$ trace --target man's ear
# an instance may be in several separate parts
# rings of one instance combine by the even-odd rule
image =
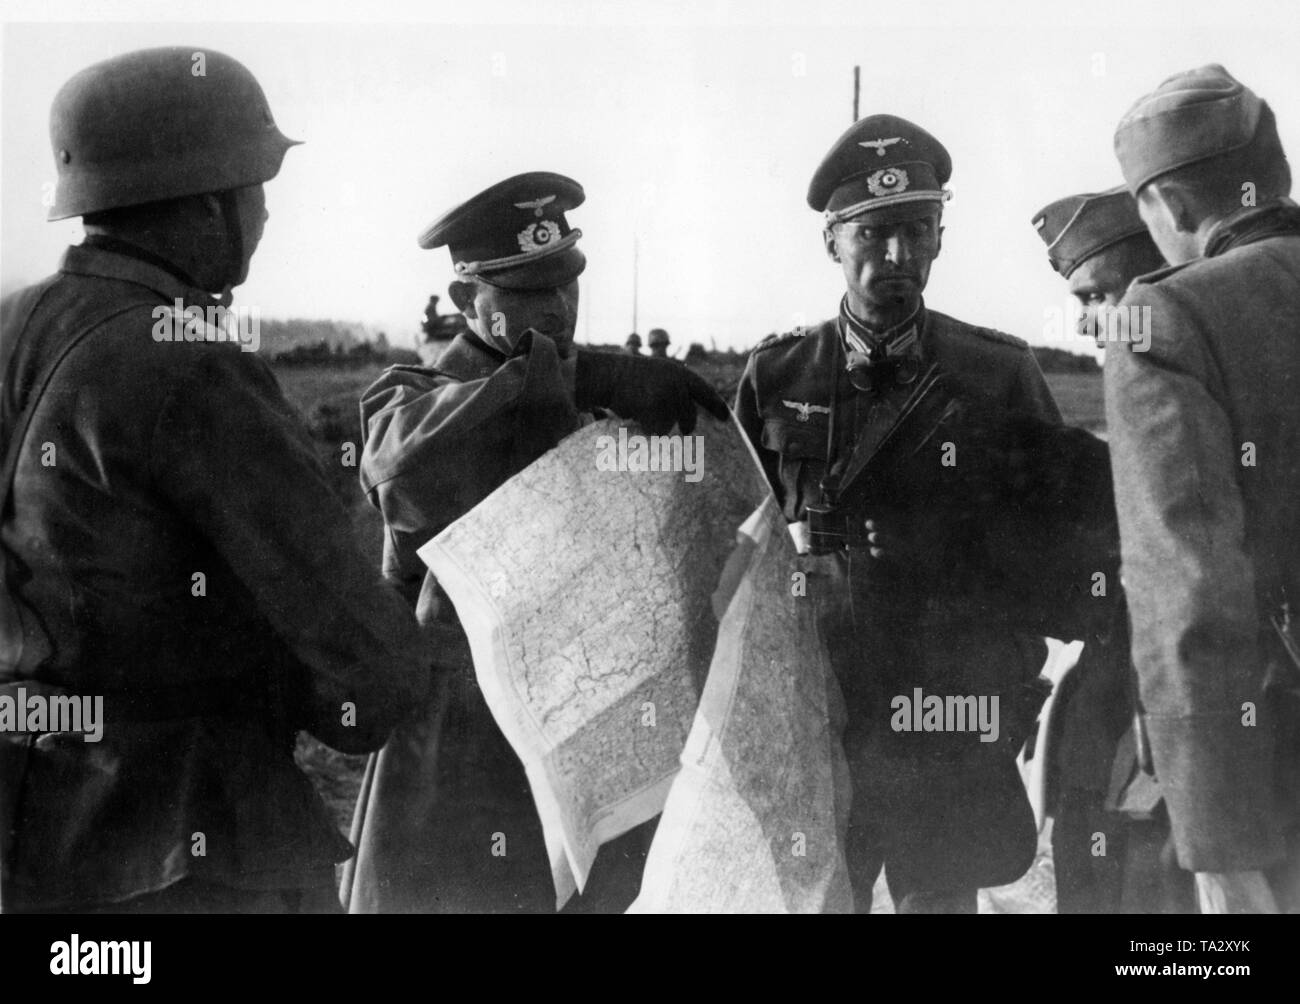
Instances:
[[[836,237],[832,226],[824,227],[823,234],[824,246],[828,257],[833,261],[837,263],[841,261],[837,246]]]
[[[945,229],[940,223],[937,227],[936,240],[936,248],[934,258],[938,257],[942,249],[942,240]]]
[[[198,197],[200,208],[205,213],[209,220],[214,220],[221,219],[223,214],[222,204],[216,193],[204,193]]]
[[[1194,234],[1198,231],[1203,213],[1196,211],[1196,203],[1185,190],[1175,187],[1173,199],[1170,206],[1175,224],[1179,232]]]
[[[477,288],[475,283],[456,280],[449,284],[448,291],[449,296],[458,310],[468,319],[477,319],[475,303]]]
[[[1176,232],[1194,234],[1198,231],[1203,213],[1198,212],[1196,201],[1184,187],[1176,182],[1166,180],[1162,182],[1158,180],[1152,184],[1153,192],[1163,203]]]

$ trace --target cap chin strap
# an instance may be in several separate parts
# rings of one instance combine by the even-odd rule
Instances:
[[[942,205],[952,199],[952,192],[944,188],[941,192],[927,191],[920,191],[867,199],[835,211],[827,210],[824,214],[826,226],[845,221],[874,209],[892,205],[914,202],[929,201]]]
[[[457,276],[475,276],[484,279],[484,273],[505,270],[543,259],[570,247],[583,235],[581,229],[574,229],[559,241],[542,248],[500,258],[478,261],[465,261],[454,263]]]
[[[228,240],[227,245],[230,250],[230,275],[237,277],[243,265],[244,235],[235,189],[227,189],[217,193],[217,198],[224,220]],[[215,298],[219,305],[229,308],[233,299],[233,283],[228,281],[221,291]]]

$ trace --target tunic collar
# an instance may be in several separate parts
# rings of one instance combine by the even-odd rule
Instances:
[[[1204,252],[1206,258],[1218,256],[1239,247],[1272,237],[1286,235],[1300,235],[1300,206],[1288,198],[1280,198],[1256,207],[1249,207],[1235,212],[1217,223],[1209,232]]]
[[[211,293],[201,290],[171,270],[134,254],[123,253],[121,249],[88,243],[67,248],[60,264],[59,272],[129,282],[151,289],[169,301],[180,300],[186,304],[215,306],[218,301]]]
[[[841,301],[839,317],[839,331],[846,354],[851,355],[857,353],[869,366],[886,359],[891,359],[906,355],[920,357],[921,337],[925,322],[925,310],[923,300],[911,315],[899,323],[884,331],[878,332],[870,328],[851,313],[846,295]]]

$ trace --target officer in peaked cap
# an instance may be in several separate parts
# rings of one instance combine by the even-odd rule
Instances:
[[[1033,818],[1013,759],[1026,727],[1023,697],[1042,666],[1045,645],[972,600],[959,584],[970,568],[944,564],[954,527],[927,516],[903,493],[876,510],[852,512],[850,537],[826,555],[807,559],[828,585],[819,591],[818,616],[849,711],[845,742],[854,791],[846,853],[857,907],[868,910],[882,864],[900,912],[975,912],[977,887],[1011,882],[1028,868],[1036,849]],[[941,244],[941,216],[952,166],[944,146],[924,129],[894,115],[873,115],[856,123],[837,140],[814,173],[806,199],[821,216],[826,254],[843,270],[846,290],[835,316],[819,324],[767,339],[751,354],[737,394],[736,411],[763,464],[797,542],[807,548],[809,509],[824,504],[823,478],[842,469],[857,443],[884,435],[923,373],[936,364],[961,387],[1056,427],[1060,416],[1026,342],[928,309],[921,296]],[[899,734],[889,724],[891,697],[913,694],[915,686],[948,694],[1000,694],[1004,720],[1002,742],[982,745],[973,739]]]
[[[866,213],[887,207],[916,205],[922,216],[951,197],[945,187],[950,178],[952,167],[950,156],[941,143],[926,131],[903,119],[890,115],[875,115],[858,121],[838,140],[816,170],[807,191],[808,206],[823,214],[828,225],[858,218]]]
[[[1093,601],[1113,608],[1088,637],[1077,664],[1059,683],[1059,693],[1036,754],[1047,757],[1053,817],[1052,842],[1058,913],[1146,913],[1187,912],[1195,907],[1190,876],[1174,866],[1159,788],[1138,750],[1146,749],[1135,728],[1128,627],[1123,588],[1113,583],[1106,596]],[[1081,306],[1078,333],[1096,337],[1099,347],[1107,343],[1107,312],[1118,306],[1132,279],[1163,267],[1163,260],[1140,217],[1135,200],[1123,185],[1101,193],[1073,195],[1054,201],[1033,216],[1030,222],[1046,246],[1050,265],[1064,278]],[[1097,832],[1107,834],[1107,855],[1094,854]],[[1097,507],[1114,511],[1113,494],[1092,500]],[[1107,542],[1107,552],[1118,552],[1118,534]]]
[[[585,202],[583,187],[568,177],[550,172],[534,172],[515,176],[494,185],[442,215],[419,234],[418,243],[424,250],[447,246],[458,278],[473,277],[503,289],[544,290],[563,286],[579,277],[586,266],[585,256],[576,246],[583,232],[570,226],[565,214]]]
[[[1300,396],[1300,209],[1290,198],[1291,174],[1270,106],[1218,64],[1175,74],[1134,104],[1115,129],[1115,149],[1123,177],[1169,267],[1140,278],[1127,290],[1120,309],[1150,314],[1147,341],[1110,346],[1105,363],[1106,401],[1133,651],[1153,764],[1166,803],[1179,865],[1194,874],[1202,912],[1298,911],[1300,902],[1300,684],[1293,605],[1300,594],[1300,475]]]
[[[254,74],[230,56],[191,46],[127,52],[81,70],[59,90],[49,124],[59,184],[50,220],[82,216],[86,241],[67,250],[56,275],[7,297],[0,306],[0,427],[15,464],[0,507],[0,697],[99,695],[107,721],[98,743],[70,731],[27,736],[0,730],[0,911],[231,912],[338,911],[334,866],[352,854],[292,753],[302,728],[346,753],[374,751],[429,689],[431,661],[402,598],[374,585],[374,576],[301,421],[264,361],[193,318],[214,317],[246,277],[267,219],[263,185],[275,177],[292,142],[281,134]],[[42,444],[57,449],[55,465],[42,463]],[[357,716],[340,719],[346,701]]]
[[[636,421],[654,434],[694,429],[698,406],[725,420],[728,409],[701,377],[669,361],[575,347],[579,276],[586,262],[567,214],[583,204],[584,192],[575,180],[550,172],[529,172],[498,182],[444,214],[419,235],[421,248],[447,247],[456,277],[448,290],[470,329],[455,338],[433,368],[393,366],[365,391],[361,405],[366,440],[361,467],[362,486],[385,517],[384,575],[409,595],[437,653],[445,689],[426,716],[411,725],[368,768],[373,782],[357,811],[358,863],[345,879],[344,898],[353,912],[412,911],[554,912],[556,904],[545,840],[522,765],[499,730],[477,686],[466,638],[447,597],[416,555],[416,549],[580,426],[599,409]],[[604,846],[588,885],[568,910],[621,912],[635,898],[653,821]],[[506,856],[489,853],[496,833],[506,835]]]

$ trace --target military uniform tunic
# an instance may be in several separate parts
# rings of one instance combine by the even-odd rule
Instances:
[[[871,903],[871,888],[883,859],[896,900],[911,892],[950,892],[1012,881],[1027,869],[1036,848],[1032,815],[1010,751],[1002,744],[980,744],[973,738],[894,732],[889,728],[890,698],[921,688],[928,695],[1002,695],[1004,711],[1015,687],[1037,675],[1046,651],[1041,640],[1011,628],[998,613],[960,585],[971,570],[952,568],[952,581],[922,587],[908,570],[897,570],[858,551],[805,560],[810,573],[808,591],[818,604],[818,619],[847,702],[849,720],[845,741],[855,791],[847,855],[859,909]],[[804,521],[808,505],[818,502],[834,424],[832,459],[842,457],[872,422],[890,422],[910,390],[905,385],[873,396],[850,384],[837,319],[766,341],[752,353],[737,393],[736,413],[757,450],[788,521]],[[1027,344],[1009,335],[969,325],[922,307],[915,320],[921,364],[936,363],[962,387],[978,391],[1001,406],[1059,424],[1060,415]]]
[[[1150,350],[1122,343],[1109,348],[1105,365],[1106,403],[1120,525],[1125,584],[1133,625],[1133,656],[1157,775],[1169,810],[1179,863],[1188,870],[1218,872],[1263,869],[1296,861],[1296,828],[1300,807],[1300,672],[1282,653],[1269,620],[1282,587],[1295,604],[1300,591],[1300,212],[1290,201],[1239,213],[1218,225],[1201,259],[1146,276],[1131,286],[1119,309],[1150,310]]]
[[[82,245],[68,249],[58,274],[5,300],[2,312],[6,362],[3,422],[8,437],[48,359],[85,326],[97,322],[61,362],[31,417],[2,527],[11,590],[30,615],[32,632],[15,678],[0,678],[0,692],[103,695],[106,721],[101,742],[87,743],[76,733],[0,734],[0,785],[13,817],[0,810],[0,827],[14,829],[11,882],[4,892],[6,909],[82,909],[156,892],[186,879],[246,890],[293,889],[333,882],[333,865],[351,853],[293,756],[296,729],[305,729],[348,753],[375,749],[428,686],[428,659],[402,600],[381,584],[354,543],[350,521],[324,475],[307,431],[262,359],[230,343],[156,339],[159,311],[211,302],[211,297],[143,258]],[[355,705],[355,725],[345,723],[344,702]],[[203,854],[193,853],[196,832],[205,835]]]

